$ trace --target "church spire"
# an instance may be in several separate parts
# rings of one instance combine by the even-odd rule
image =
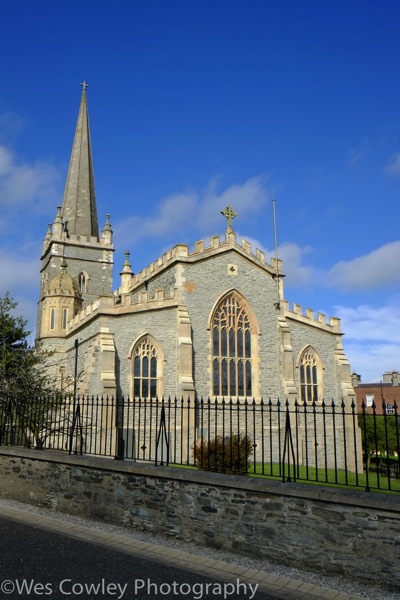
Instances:
[[[88,85],[85,81],[81,83],[82,89],[82,94],[77,124],[62,206],[62,220],[67,234],[94,237],[99,238],[95,191],[90,136],[86,94]]]

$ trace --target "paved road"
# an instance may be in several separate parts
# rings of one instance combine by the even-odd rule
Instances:
[[[38,599],[67,600],[249,600],[360,600],[360,596],[347,594],[337,590],[295,580],[266,571],[255,570],[237,562],[225,562],[194,551],[189,552],[150,541],[149,536],[139,537],[129,530],[104,528],[93,522],[64,517],[51,511],[35,509],[0,499],[0,600]],[[380,593],[372,598],[383,600],[384,596]]]
[[[158,600],[162,599],[187,600],[248,600],[278,600],[275,596],[268,595],[257,590],[257,579],[252,584],[240,582],[240,576],[228,583],[165,564],[154,562],[96,545],[4,518],[0,518],[0,600],[7,600],[47,598],[53,600],[67,600],[77,598],[81,600]]]

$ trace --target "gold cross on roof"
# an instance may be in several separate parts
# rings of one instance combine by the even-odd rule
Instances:
[[[232,209],[230,205],[228,205],[223,212],[221,210],[221,214],[226,217],[228,225],[227,229],[227,233],[232,231],[232,221],[237,215],[237,213]]]

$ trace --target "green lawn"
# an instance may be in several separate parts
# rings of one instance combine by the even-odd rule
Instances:
[[[290,480],[304,483],[324,485],[344,487],[352,487],[365,490],[367,486],[367,476],[365,472],[356,474],[350,471],[346,472],[342,470],[325,469],[312,467],[298,466],[295,473],[292,464],[290,470]],[[368,472],[368,486],[372,490],[400,492],[400,480],[390,476],[390,484],[388,477],[374,472]],[[266,465],[257,464],[249,469],[249,475],[255,477],[278,478],[283,479],[283,466],[275,463]],[[285,480],[288,480],[289,473],[287,464],[285,467]]]
[[[296,468],[296,477],[294,477],[293,466],[291,466],[290,477],[291,482],[295,481],[300,483],[361,490],[365,491],[367,486],[367,478],[365,472],[361,474],[341,470],[336,471],[332,469],[318,469],[311,467],[300,466]],[[377,473],[369,472],[368,477],[369,489],[373,491],[400,493],[400,479],[390,478],[390,489],[389,486],[389,480],[387,476],[379,475]],[[258,464],[255,465],[251,464],[248,474],[250,477],[263,478],[275,480],[283,480],[283,466],[276,463],[266,465]],[[198,469],[194,465],[189,465],[169,464],[175,467]],[[288,468],[285,464],[285,481],[288,481]]]

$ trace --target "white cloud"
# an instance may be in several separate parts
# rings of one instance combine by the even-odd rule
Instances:
[[[375,307],[367,305],[362,305],[355,307],[336,306],[335,309],[340,316],[343,325],[343,329],[346,333],[346,337],[352,340],[375,342],[396,343],[400,344],[399,332],[400,330],[400,306],[396,303],[392,303],[385,306],[379,307]]]
[[[348,160],[349,164],[353,166],[362,162],[367,155],[369,151],[370,145],[368,139],[364,138],[357,147],[350,150]]]
[[[0,146],[0,177],[3,177],[8,176],[12,169],[12,153],[4,146]]]
[[[362,383],[376,383],[382,381],[382,376],[384,372],[395,370],[400,370],[400,362],[398,358],[400,351],[400,344],[363,344],[355,342],[347,342],[344,337],[344,349],[347,357],[350,363],[350,368],[361,376]]]
[[[400,151],[392,156],[389,162],[384,168],[385,173],[391,176],[399,176],[400,174]]]
[[[0,252],[0,295],[3,296],[7,291],[12,295],[28,293],[37,287],[39,283],[39,274],[40,266],[38,260],[28,260],[14,256],[11,256],[5,252]]]
[[[282,260],[283,272],[285,276],[285,283],[291,286],[302,287],[308,286],[321,276],[322,272],[311,266],[307,266],[302,264],[305,255],[312,253],[312,246],[302,247],[292,242],[286,242],[278,246],[278,258]],[[265,254],[267,263],[271,263],[271,258],[275,258],[275,250],[266,248],[259,240],[247,235],[242,236],[237,232],[238,240],[244,240],[251,244],[252,252],[254,255],[257,248]]]
[[[358,291],[378,289],[384,286],[392,286],[400,282],[400,241],[395,241],[384,245],[372,251],[367,255],[355,258],[351,260],[339,262],[327,270],[318,269],[311,265],[304,264],[306,256],[312,254],[315,250],[310,246],[301,246],[292,242],[283,243],[278,248],[278,256],[282,259],[286,284],[303,287],[317,284],[329,287],[335,287],[344,291]],[[266,256],[274,256],[274,251],[266,251]]]
[[[13,152],[4,145],[0,145],[0,201],[2,208],[6,207],[8,210],[23,206],[28,206],[32,209],[37,210],[48,206],[48,202],[59,195],[58,185],[59,179],[59,173],[53,165],[44,161],[38,161],[32,164],[19,160]]]
[[[27,322],[27,329],[32,332],[29,342],[33,344],[36,324],[37,304],[39,289],[39,274],[40,266],[38,260],[29,260],[24,257],[12,256],[4,251],[0,253],[0,296],[3,297],[8,292],[18,304],[14,312],[17,316],[21,315]]]
[[[385,306],[376,307],[368,305],[362,305],[357,307],[335,306],[335,312],[340,315],[342,323],[342,329],[345,333],[344,340],[344,348],[352,369],[360,374],[363,382],[380,382],[383,372],[395,369],[400,370],[400,341],[398,333],[400,329],[400,303],[392,302]]]
[[[302,264],[304,256],[312,252],[312,248],[310,246],[302,247],[294,243],[288,243],[281,244],[278,248],[278,256],[283,260],[283,271],[285,275],[285,283],[294,286],[308,286],[318,275],[317,270],[311,266],[306,266]]]
[[[278,246],[278,256],[283,262],[283,269],[285,276],[285,283],[292,286],[301,287],[320,285],[339,288],[343,291],[358,291],[378,289],[384,286],[390,286],[400,283],[400,241],[395,241],[384,245],[372,251],[367,255],[355,258],[351,260],[339,262],[329,269],[324,271],[313,266],[305,264],[305,257],[312,254],[315,250],[310,246],[301,246],[293,242],[285,242]],[[245,237],[253,246],[262,249],[266,254],[268,260],[275,255],[274,250],[265,250],[257,240]]]
[[[198,199],[195,193],[183,193],[178,195],[168,197],[163,199],[155,216],[146,218],[135,216],[124,219],[123,223],[116,224],[115,228],[118,229],[119,237],[125,237],[127,230],[135,231],[135,238],[148,237],[162,238],[172,232],[179,232],[188,222],[192,224],[194,215],[196,215],[198,204]]]
[[[11,111],[4,111],[0,116],[0,139],[12,139],[16,137],[21,130],[25,126],[26,120],[22,119],[19,115]]]
[[[367,255],[359,257],[349,261],[342,261],[333,266],[327,273],[325,277],[327,285],[337,287],[346,291],[376,289],[384,285],[400,283],[400,241],[396,241],[384,245],[374,250]]]
[[[222,192],[218,194],[218,178],[214,178],[210,183],[203,197],[199,199],[200,217],[199,224],[202,229],[211,225],[221,227],[221,218],[220,211],[225,209],[226,205],[231,205],[234,210],[243,220],[256,215],[267,202],[270,196],[265,177],[258,176],[249,179],[243,184],[235,184],[230,186]]]
[[[219,231],[224,230],[226,226],[220,213],[227,205],[231,204],[235,211],[245,219],[253,218],[266,203],[269,197],[265,179],[261,176],[248,179],[245,183],[232,185],[218,193],[218,178],[213,179],[202,194],[197,192],[190,191],[166,197],[159,203],[156,213],[150,217],[129,217],[114,225],[119,239],[130,239],[134,231],[135,240],[151,237],[159,238],[173,235],[174,243],[179,241],[179,236],[185,235],[189,223],[191,232],[197,231],[201,233],[205,230],[210,231],[210,227],[214,227]]]
[[[291,242],[285,242],[278,246],[278,258],[282,260],[283,272],[285,276],[285,284],[298,287],[305,287],[311,284],[320,274],[318,270],[311,266],[307,266],[303,264],[304,256],[313,252],[312,246],[302,247],[295,243]],[[245,237],[246,241],[252,243],[253,253],[257,247],[266,254],[267,263],[273,257],[275,257],[275,250],[269,250],[264,248],[258,241],[253,238]]]
[[[28,321],[28,328],[34,332],[36,324],[37,300],[39,289],[39,261],[30,259],[40,251],[40,246],[35,239],[35,215],[48,210],[51,206],[54,211],[54,198],[59,197],[59,172],[51,163],[44,161],[28,162],[11,150],[9,140],[15,137],[24,125],[24,121],[14,113],[9,111],[0,115],[0,185],[0,205],[2,217],[0,222],[1,240],[3,248],[0,252],[0,296],[4,296],[7,292],[19,303],[15,312]],[[4,250],[7,244],[9,250]]]

